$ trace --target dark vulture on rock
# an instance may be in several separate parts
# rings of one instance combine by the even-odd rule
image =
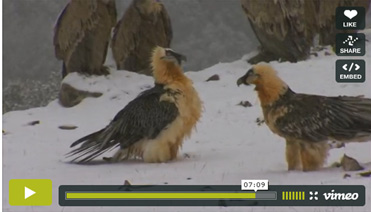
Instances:
[[[63,60],[63,69],[62,73],[63,77],[72,72],[77,72],[92,75],[97,75],[108,74],[108,70],[103,65],[105,61],[109,42],[111,36],[111,32],[116,22],[116,8],[114,0],[71,0],[63,10],[57,20],[54,31],[54,38],[55,54],[58,60]]]
[[[151,70],[150,59],[153,48],[159,46],[166,48],[169,47],[172,39],[172,29],[169,16],[163,4],[157,0],[133,0],[133,1],[121,19],[117,24],[115,28],[111,44],[113,56],[116,62],[118,70],[126,70],[144,74],[151,75]]]
[[[352,32],[350,31],[340,31],[335,28],[335,16],[337,7],[365,7],[367,12],[370,4],[370,0],[274,0],[241,0],[241,5],[248,19],[255,34],[261,45],[260,53],[256,56],[249,59],[248,63],[255,64],[263,61],[268,62],[274,60],[279,60],[295,62],[307,59],[309,57],[312,45],[335,45],[335,37],[337,33]]]

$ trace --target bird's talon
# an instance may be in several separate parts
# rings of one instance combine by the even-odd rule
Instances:
[[[109,162],[113,162],[113,157],[103,157],[103,160]]]

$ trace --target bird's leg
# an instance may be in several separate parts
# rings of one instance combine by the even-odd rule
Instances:
[[[64,62],[63,61],[62,70],[62,79],[68,74],[66,66]]]
[[[286,139],[286,160],[288,164],[288,170],[300,170],[302,169],[301,164],[300,148],[300,144],[299,141],[294,140]]]
[[[327,157],[328,152],[329,148],[327,141],[323,142],[311,143],[306,142],[301,144],[301,158],[303,167],[303,171],[310,171],[317,170],[323,167],[323,165]]]
[[[171,160],[171,158],[170,147],[169,142],[163,141],[158,141],[154,142],[147,142],[145,149],[143,153],[143,160],[147,163],[162,163]]]
[[[174,143],[169,143],[170,153],[170,160],[172,160],[176,158],[177,156],[177,152],[178,154],[179,147],[182,143],[182,142],[181,138],[177,138],[176,143],[172,144]]]

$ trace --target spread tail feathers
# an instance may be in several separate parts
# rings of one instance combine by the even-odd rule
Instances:
[[[109,150],[118,146],[120,144],[117,142],[115,142],[110,139],[110,133],[107,134],[106,128],[98,131],[79,139],[73,143],[70,147],[73,147],[81,143],[82,143],[80,147],[71,151],[65,155],[69,157],[77,155],[71,162],[82,163],[86,163],[90,161]]]

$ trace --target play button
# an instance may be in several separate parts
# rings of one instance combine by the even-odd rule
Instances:
[[[35,194],[36,192],[26,187],[24,189],[24,198],[26,199]]]
[[[49,179],[11,179],[9,182],[9,204],[13,206],[46,206],[52,204],[52,181]]]

